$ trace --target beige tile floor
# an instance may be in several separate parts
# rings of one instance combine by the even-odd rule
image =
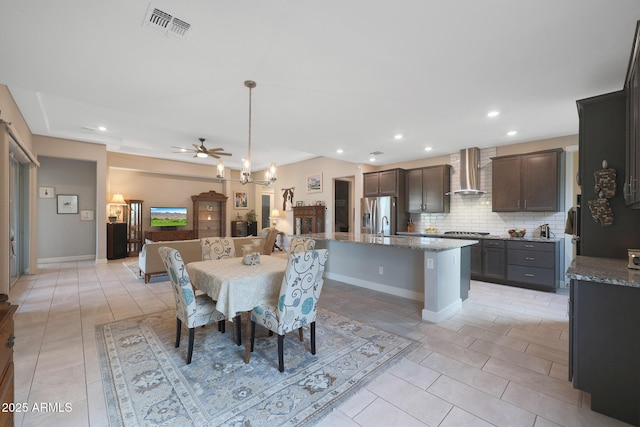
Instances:
[[[473,281],[469,298],[459,312],[437,325],[420,321],[421,303],[327,280],[319,303],[325,307],[379,327],[421,341],[419,348],[346,401],[321,422],[321,426],[433,426],[612,426],[625,424],[589,410],[589,396],[573,389],[567,379],[567,348],[568,344],[567,294],[551,294]],[[104,398],[95,342],[95,325],[118,319],[174,308],[173,296],[168,282],[154,282],[146,285],[122,265],[127,259],[96,265],[90,262],[74,262],[43,265],[39,275],[23,276],[11,289],[10,302],[21,305],[15,317],[15,401],[28,403],[30,409],[34,403],[71,403],[70,412],[38,412],[16,413],[15,426],[107,426]]]

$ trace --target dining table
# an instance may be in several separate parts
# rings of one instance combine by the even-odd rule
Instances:
[[[186,264],[187,272],[194,288],[198,289],[216,301],[217,310],[224,314],[227,319],[231,321],[239,314],[246,326],[245,339],[245,363],[249,363],[250,353],[250,312],[255,306],[277,303],[288,259],[281,256],[275,256],[261,255],[258,263],[251,265],[243,264],[243,257],[226,258],[217,260],[196,261]],[[238,343],[240,343],[240,331],[237,327]]]

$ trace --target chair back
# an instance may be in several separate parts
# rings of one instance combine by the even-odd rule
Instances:
[[[176,317],[187,324],[189,323],[189,316],[196,312],[196,305],[195,294],[184,263],[178,250],[164,246],[158,247],[158,252],[164,264],[168,275],[172,283],[173,287],[176,304]]]
[[[315,240],[307,238],[299,237],[293,237],[290,242],[289,250],[289,254],[299,252],[303,252],[313,250],[315,249]]]
[[[235,245],[231,238],[226,238],[214,237],[212,238],[204,238],[200,239],[200,243],[202,252],[202,260],[217,260],[225,258],[232,258],[236,256]]]
[[[278,327],[279,334],[283,334],[299,328],[310,323],[315,322],[317,310],[317,302],[323,286],[323,275],[328,255],[328,249],[319,249],[310,251],[291,253],[289,257],[279,296],[277,310],[280,323]]]
[[[278,234],[278,230],[274,227],[265,229],[267,230],[262,253],[264,255],[271,255]]]

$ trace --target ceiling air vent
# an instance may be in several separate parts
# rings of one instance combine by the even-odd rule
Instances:
[[[376,156],[384,154],[383,152],[379,151],[375,151],[368,154]]]
[[[147,12],[144,23],[148,26],[157,30],[169,36],[172,36],[178,38],[184,38],[187,34],[192,25],[183,20],[175,17],[168,13],[159,9],[150,6]]]

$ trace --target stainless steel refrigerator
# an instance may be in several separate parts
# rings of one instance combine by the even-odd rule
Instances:
[[[374,234],[391,235],[396,234],[397,228],[397,198],[386,196],[384,197],[367,197],[361,199],[361,212],[362,216],[361,227],[361,233]]]

